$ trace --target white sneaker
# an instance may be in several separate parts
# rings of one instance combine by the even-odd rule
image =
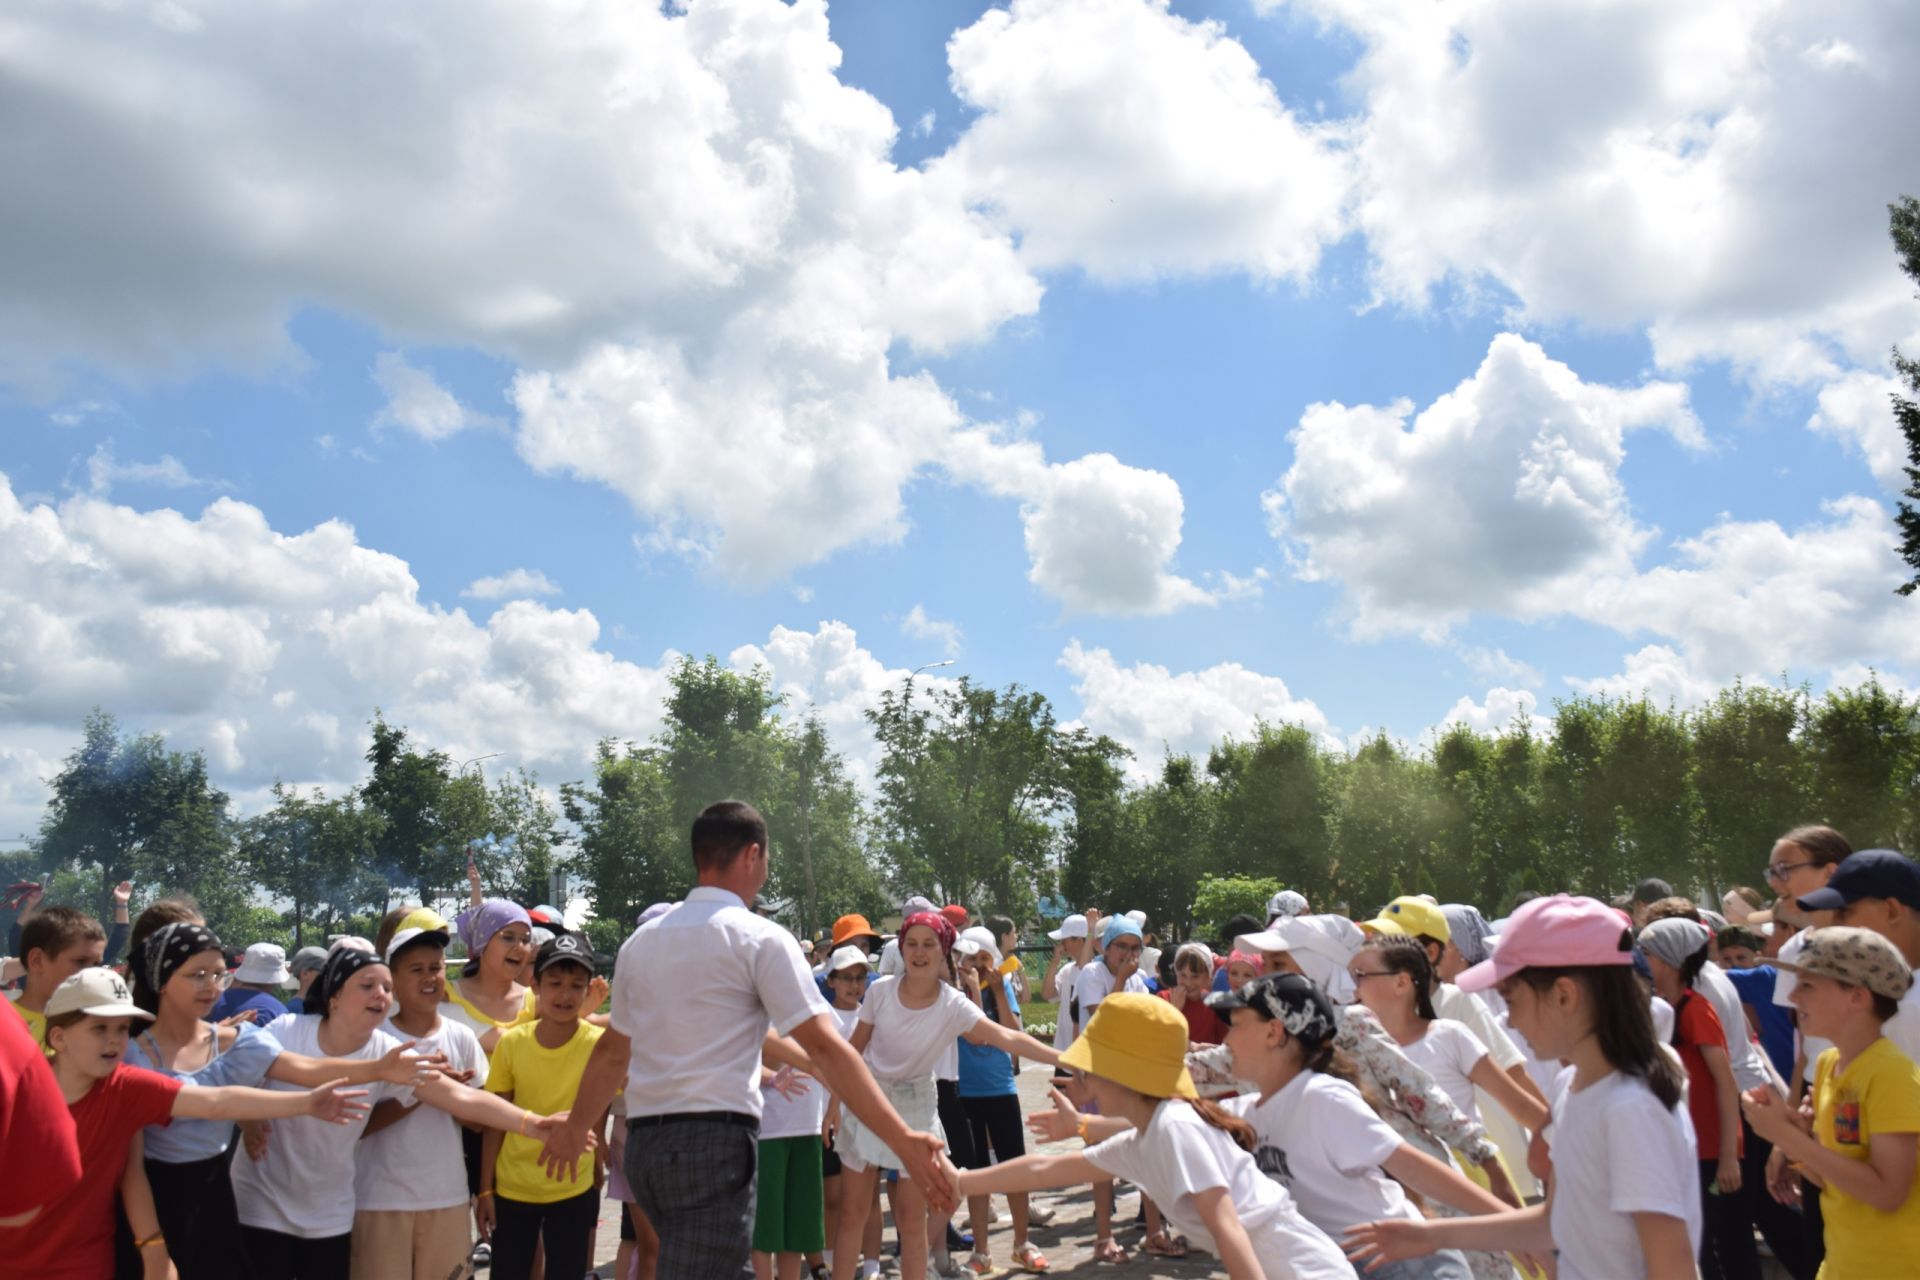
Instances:
[[[1035,1200],[1030,1199],[1029,1206],[1029,1221],[1032,1225],[1041,1226],[1051,1225],[1057,1216],[1057,1209],[1051,1204],[1043,1204]]]

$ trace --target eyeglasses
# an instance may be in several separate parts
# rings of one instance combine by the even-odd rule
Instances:
[[[232,973],[225,970],[198,970],[178,974],[195,986],[212,986],[218,989],[227,989],[232,983]]]
[[[1796,870],[1816,865],[1809,860],[1796,863],[1778,863],[1770,864],[1765,870],[1764,875],[1770,882],[1783,882],[1790,873]]]
[[[1394,976],[1396,971],[1350,971],[1349,975],[1353,980],[1358,981],[1368,978],[1377,977]]]

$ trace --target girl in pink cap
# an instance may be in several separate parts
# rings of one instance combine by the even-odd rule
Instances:
[[[1702,1221],[1693,1137],[1682,1100],[1685,1077],[1655,1037],[1648,1002],[1633,969],[1633,940],[1626,915],[1593,899],[1559,895],[1531,901],[1513,915],[1491,958],[1464,971],[1457,981],[1463,991],[1497,988],[1508,1003],[1510,1021],[1541,1057],[1569,1063],[1555,1091],[1547,1132],[1555,1173],[1545,1204],[1469,1219],[1371,1221],[1348,1231],[1349,1255],[1359,1262],[1404,1260],[1440,1249],[1509,1250],[1543,1256],[1557,1250],[1559,1280],[1694,1277]]]

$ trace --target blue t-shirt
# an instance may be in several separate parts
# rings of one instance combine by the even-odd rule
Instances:
[[[1226,967],[1224,965],[1215,972],[1212,983],[1211,990],[1215,992],[1228,992],[1230,988]]]
[[[262,1027],[286,1014],[288,1010],[282,1001],[267,993],[236,986],[225,991],[207,1016],[207,1021],[218,1022],[249,1009],[257,1010],[256,1025]]]
[[[1790,1009],[1773,1002],[1778,970],[1768,964],[1745,970],[1723,969],[1744,1003],[1752,1007],[1757,1016],[1759,1038],[1763,1049],[1783,1080],[1791,1080],[1794,1057],[1794,1027]]]
[[[162,1067],[148,1046],[146,1034],[131,1039],[127,1048],[127,1062],[182,1081],[190,1086],[211,1087],[235,1086],[263,1087],[267,1072],[283,1051],[280,1041],[251,1025],[242,1024],[232,1045],[195,1072],[183,1073]],[[145,1131],[145,1157],[165,1163],[186,1163],[216,1157],[227,1150],[234,1127],[231,1120],[175,1118],[167,1126],[149,1126]]]
[[[1013,1059],[1008,1053],[994,1047],[974,1045],[962,1037],[958,1042],[959,1062],[958,1095],[962,1097],[992,1097],[1012,1095],[1017,1092]],[[1017,1023],[1021,1009],[1014,996],[1010,978],[1002,978],[1001,992]],[[998,1022],[999,1018],[992,988],[984,988],[981,1001],[989,1019]]]

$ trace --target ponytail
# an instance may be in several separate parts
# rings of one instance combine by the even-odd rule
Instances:
[[[1438,1016],[1432,1003],[1432,991],[1435,984],[1434,970],[1425,945],[1417,938],[1402,936],[1382,936],[1369,941],[1365,949],[1377,952],[1386,970],[1406,974],[1411,978],[1415,999],[1415,1009],[1419,1018],[1428,1022],[1436,1020]]]
[[[1212,1101],[1203,1099],[1186,1099],[1200,1116],[1208,1124],[1225,1132],[1241,1149],[1250,1153],[1258,1147],[1258,1134],[1252,1125],[1245,1120],[1231,1114]]]
[[[1684,1085],[1681,1069],[1656,1041],[1647,993],[1631,966],[1529,967],[1514,975],[1538,993],[1545,993],[1563,976],[1579,984],[1592,1011],[1591,1031],[1605,1060],[1615,1070],[1640,1079],[1668,1111],[1674,1110],[1682,1101]]]

